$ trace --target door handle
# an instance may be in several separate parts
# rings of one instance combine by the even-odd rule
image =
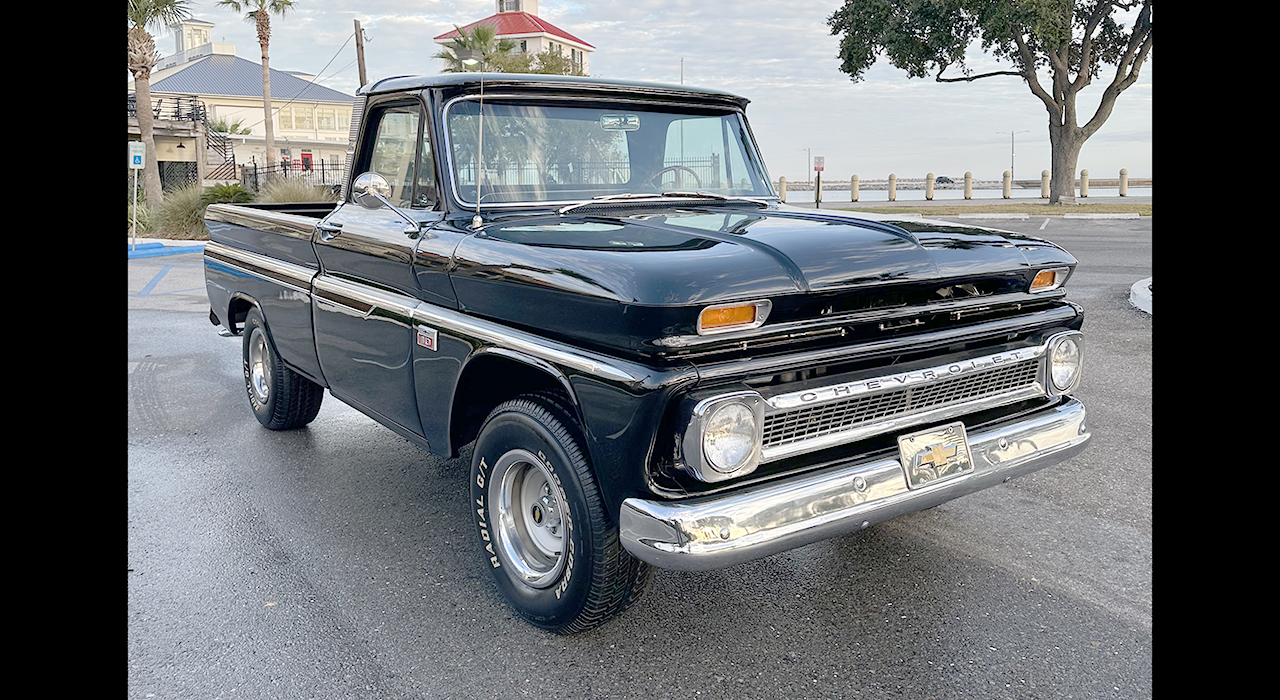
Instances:
[[[326,241],[331,240],[342,232],[342,223],[335,223],[321,222],[316,225],[321,240]]]

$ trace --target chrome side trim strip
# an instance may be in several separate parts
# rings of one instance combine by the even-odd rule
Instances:
[[[369,307],[364,309],[352,304],[344,305],[368,317],[376,308],[400,317],[407,322],[417,323],[500,347],[516,350],[533,357],[606,379],[627,382],[637,382],[648,374],[629,370],[602,357],[583,352],[570,346],[430,304],[409,296],[398,294],[326,275],[320,275],[315,280],[316,294],[328,302],[342,304],[333,295],[341,295]]]
[[[615,381],[636,382],[648,376],[648,372],[634,372],[608,361],[601,356],[589,355],[571,346],[541,338],[531,334],[429,304],[423,302],[412,311],[414,320],[447,330],[463,334],[491,344],[516,350],[546,361],[575,369],[588,374]]]
[[[310,295],[311,291],[310,284],[318,270],[285,262],[263,255],[239,249],[210,240],[205,246],[204,256],[234,267],[240,271],[274,283],[278,283],[300,292]]]
[[[1084,405],[1072,398],[1063,403],[1021,418],[969,432],[969,442],[974,468],[971,473],[914,490],[908,488],[903,468],[897,459],[852,461],[827,470],[769,482],[731,492],[680,501],[660,501],[632,498],[623,501],[619,515],[620,539],[630,554],[658,567],[682,570],[713,570],[749,561],[857,530],[968,494],[1064,461],[1082,451],[1090,439]]]

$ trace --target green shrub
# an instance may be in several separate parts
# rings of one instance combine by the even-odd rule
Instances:
[[[136,226],[136,235],[145,236],[149,235],[151,231],[150,224],[150,215],[148,209],[140,200],[137,207]],[[127,230],[130,234],[134,234],[134,208],[131,201],[128,206],[128,218],[126,224]]]
[[[205,188],[202,199],[205,204],[218,203],[245,203],[254,201],[254,194],[238,183],[218,184]]]
[[[150,216],[150,222],[153,235],[161,238],[195,240],[206,240],[208,236],[203,217],[206,204],[203,199],[205,189],[196,183],[184,188],[165,193],[164,202]]]
[[[259,202],[275,203],[298,202],[337,202],[337,197],[330,186],[315,185],[302,177],[290,176],[273,179],[264,186],[258,198]]]

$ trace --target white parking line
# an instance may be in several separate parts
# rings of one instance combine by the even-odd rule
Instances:
[[[1039,226],[1039,230],[1044,230],[1047,225],[1049,221],[1049,218],[1045,218],[1044,222],[1042,224],[1040,228]]]

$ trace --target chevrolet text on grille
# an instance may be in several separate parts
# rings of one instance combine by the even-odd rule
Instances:
[[[1013,362],[1041,357],[1047,349],[1047,344],[1035,347],[1009,351],[900,374],[882,376],[775,396],[766,401],[771,409],[786,409],[817,404],[827,401],[846,399],[857,395],[927,383],[976,371],[984,370]]]

